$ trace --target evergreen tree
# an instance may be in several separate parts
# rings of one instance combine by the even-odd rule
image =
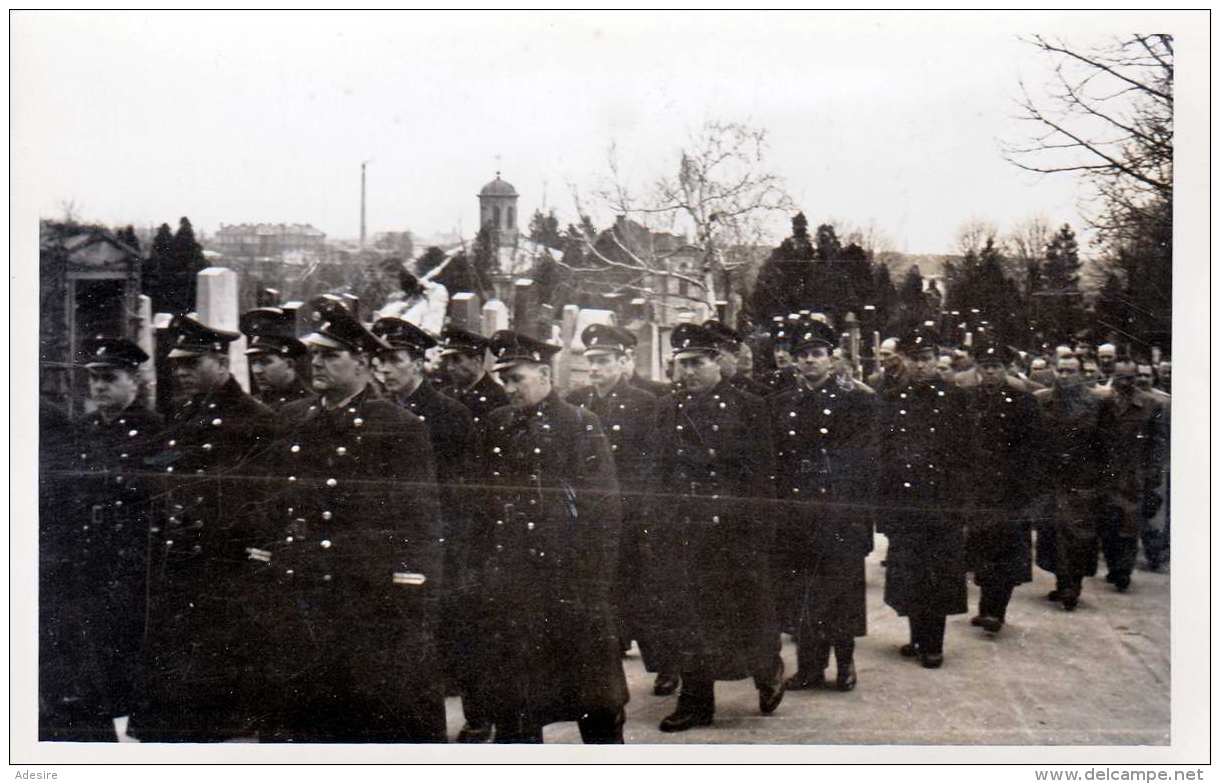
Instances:
[[[842,250],[842,246],[836,234],[834,226],[830,224],[821,224],[816,231],[816,253],[815,258],[820,261],[831,261],[839,259]]]
[[[923,278],[917,265],[912,265],[905,275],[898,291],[898,316],[891,321],[891,332],[896,333],[903,329],[920,323],[928,318],[928,307],[923,291]]]
[[[873,298],[872,303],[875,307],[875,323],[867,326],[872,329],[876,329],[883,332],[887,331],[892,318],[897,315],[898,297],[898,292],[893,282],[889,268],[883,263],[877,263],[875,267],[873,286]]]
[[[1116,272],[1110,271],[1106,275],[1094,306],[1094,322],[1097,333],[1094,337],[1100,341],[1116,341],[1125,342],[1126,337],[1130,332],[1130,315],[1123,284]]]
[[[811,263],[815,257],[815,250],[808,231],[808,221],[802,212],[792,218],[792,235],[784,240],[771,253],[760,269],[751,298],[750,313],[756,323],[769,323],[772,317],[779,315],[784,316],[807,307],[811,295],[812,269]]]
[[[559,227],[559,221],[553,209],[545,215],[539,210],[535,210],[530,222],[528,235],[531,240],[557,250],[562,248],[564,240]]]
[[[150,297],[153,312],[173,312],[167,300],[166,288],[170,286],[173,273],[173,234],[168,224],[162,223],[154,236],[149,255],[144,261],[142,275],[142,290]]]
[[[1083,322],[1082,299],[1079,287],[1079,274],[1081,266],[1075,235],[1069,224],[1064,224],[1048,244],[1042,269],[1043,285],[1037,293],[1038,303],[1036,310],[1038,318],[1055,340],[1067,340],[1073,338]]]
[[[416,262],[416,274],[421,277],[442,264],[447,258],[443,250],[435,246],[430,246]]]
[[[482,227],[476,237],[471,258],[472,268],[479,283],[481,297],[485,300],[495,291],[492,282],[493,276],[499,273],[499,232],[491,223]]]
[[[138,253],[141,251],[140,243],[132,225],[129,225],[115,233],[116,237],[122,242]]]

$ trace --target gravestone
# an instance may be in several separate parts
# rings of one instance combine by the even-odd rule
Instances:
[[[456,328],[479,333],[482,327],[481,310],[481,303],[478,294],[473,292],[459,292],[450,297],[449,310],[450,323]]]
[[[509,309],[503,302],[497,299],[491,299],[482,307],[482,334],[489,337],[499,330],[509,329]]]
[[[235,270],[219,267],[208,267],[197,274],[196,312],[201,323],[214,328],[231,331],[238,331],[239,319],[238,288],[238,278]],[[229,370],[245,391],[250,391],[245,352],[246,340],[244,335],[229,344]]]

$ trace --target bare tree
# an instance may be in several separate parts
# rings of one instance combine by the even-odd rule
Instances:
[[[1005,158],[1022,169],[1045,174],[1074,173],[1086,177],[1100,198],[1101,209],[1092,211],[1093,227],[1104,233],[1124,230],[1118,215],[1145,206],[1150,199],[1164,199],[1172,197],[1173,113],[1173,40],[1168,34],[1134,35],[1091,50],[1075,49],[1060,41],[1037,36],[1024,40],[1056,59],[1053,81],[1038,98],[1021,82],[1020,118],[1035,128],[1029,139],[1005,145]]]
[[[977,257],[986,244],[988,239],[997,240],[999,235],[999,231],[995,224],[987,220],[975,217],[967,220],[960,225],[956,234],[957,245],[962,255],[972,255]]]
[[[1037,97],[1022,82],[1021,117],[1035,130],[1024,142],[1006,145],[1007,160],[1026,170],[1046,174],[1068,173],[1082,177],[1090,188],[1085,213],[1102,251],[1102,274],[1115,271],[1133,316],[1129,333],[1134,343],[1167,346],[1171,342],[1172,268],[1174,53],[1172,36],[1161,34],[1135,34],[1092,49],[1073,48],[1064,42],[1037,36],[1025,40],[1056,61],[1052,83]]]
[[[1053,231],[1049,220],[1044,214],[1034,214],[1016,222],[1009,231],[1005,239],[1010,252],[1006,258],[1008,262],[1006,273],[1015,280],[1021,282],[1023,293],[1027,296],[1037,287],[1040,277],[1040,268],[1053,235]]]
[[[641,195],[631,189],[620,167],[616,147],[609,149],[609,183],[594,193],[598,206],[619,217],[614,226],[600,235],[585,237],[585,267],[575,272],[619,271],[624,281],[623,287],[651,295],[650,282],[677,279],[698,291],[697,299],[711,306],[729,293],[733,278],[762,257],[752,251],[770,237],[766,218],[786,213],[793,206],[780,177],[766,168],[766,131],[735,122],[710,121],[694,133],[680,149],[671,171],[645,186]],[[668,262],[674,256],[675,244],[698,251],[699,267],[685,271]],[[579,213],[587,214],[578,194],[574,194]],[[680,242],[676,233],[658,239],[657,233],[683,231]]]

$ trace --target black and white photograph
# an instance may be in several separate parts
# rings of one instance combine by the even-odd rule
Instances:
[[[1092,11],[10,11],[10,769],[67,780],[114,765],[669,763],[987,765],[973,774],[1039,782],[1065,770],[1097,781],[1204,780],[1210,760],[1210,11]],[[965,772],[906,769],[919,780],[961,780]]]

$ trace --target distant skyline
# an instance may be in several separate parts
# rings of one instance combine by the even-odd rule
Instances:
[[[769,168],[785,177],[788,192],[813,225],[832,219],[858,226],[873,224],[903,253],[952,254],[959,225],[972,218],[994,222],[1002,232],[1034,213],[1086,233],[1079,203],[1086,192],[1074,176],[1040,177],[1022,172],[1001,158],[1001,140],[1019,140],[1028,133],[1015,120],[1019,78],[1036,87],[1050,78],[1051,61],[1017,38],[1034,31],[1086,46],[1136,29],[1166,31],[1183,19],[1173,13],[1078,12],[1074,13],[460,13],[14,12],[12,19],[13,180],[34,186],[13,196],[56,218],[70,202],[81,219],[111,224],[160,225],[188,215],[197,229],[212,235],[222,223],[310,223],[334,239],[359,237],[360,161],[368,160],[368,233],[409,230],[418,236],[477,231],[477,191],[499,171],[520,192],[519,223],[524,231],[535,208],[553,207],[564,224],[577,218],[572,188],[586,197],[606,174],[607,148],[615,142],[623,168],[637,186],[661,175],[690,131],[709,118],[745,122],[770,132]],[[776,217],[772,241],[788,234],[788,216]],[[614,216],[595,214],[600,228]]]

